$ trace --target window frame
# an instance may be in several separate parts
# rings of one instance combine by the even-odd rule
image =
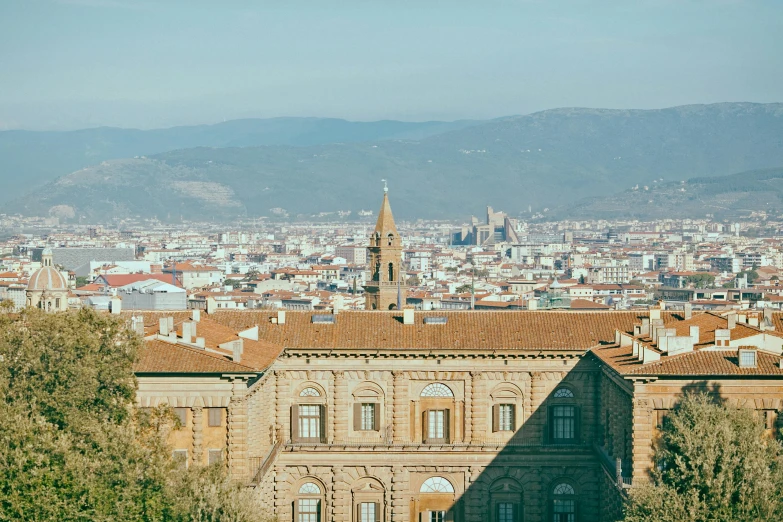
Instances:
[[[223,426],[223,412],[224,408],[214,407],[209,407],[207,412],[208,422],[208,427],[219,427]],[[215,415],[218,418],[215,421]]]
[[[576,489],[569,480],[560,479],[555,481],[549,489],[549,519],[555,522],[578,522],[579,518],[579,498]],[[572,511],[556,511],[556,505],[560,502],[571,502]],[[554,491],[562,485],[566,485],[571,489],[572,493],[566,494],[559,494]],[[558,514],[562,515],[558,519],[555,518]]]
[[[319,522],[323,519],[324,493],[324,489],[320,482],[309,478],[303,480],[296,489],[296,495],[293,501],[293,520],[296,522]],[[312,484],[318,489],[318,493],[306,492],[302,493],[301,490],[306,484]],[[315,501],[315,510],[305,512],[300,509],[305,501],[309,504]],[[307,519],[302,517],[307,515]]]
[[[547,425],[546,442],[555,445],[559,444],[568,445],[578,444],[582,441],[581,424],[581,408],[577,401],[577,395],[571,387],[568,386],[558,385],[551,395],[547,409]],[[557,436],[558,433],[562,433],[564,428],[558,429],[558,424],[562,423],[564,419],[571,419],[570,425],[571,433],[570,437]],[[569,408],[573,415],[571,417],[559,413],[564,412]],[[555,397],[561,390],[569,395]]]
[[[180,422],[180,428],[184,428],[188,426],[188,419],[190,416],[187,411],[191,408],[183,407],[174,407],[172,409],[174,414]]]
[[[451,417],[449,408],[444,408],[438,407],[425,410],[423,414],[422,430],[424,435],[423,440],[424,444],[450,444],[450,427]],[[433,417],[441,416],[440,437],[433,437],[431,433],[431,425]]]
[[[209,465],[218,464],[222,463],[224,459],[223,456],[223,448],[211,448],[207,450],[207,464]],[[213,456],[217,455],[214,461],[213,460]]]

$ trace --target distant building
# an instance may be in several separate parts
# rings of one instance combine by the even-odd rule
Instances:
[[[53,264],[61,266],[67,270],[75,270],[79,267],[91,261],[133,261],[135,258],[135,250],[133,247],[121,248],[97,248],[89,247],[85,248],[77,247],[61,247],[48,249],[52,252],[53,258]],[[33,260],[40,261],[42,255],[43,249],[35,249],[32,255]]]
[[[402,245],[400,236],[396,228],[388,199],[388,195],[385,188],[382,204],[375,229],[370,239],[370,245],[367,249],[369,256],[369,266],[372,278],[364,284],[366,310],[390,310],[397,309],[402,303],[397,302],[404,299],[407,289],[401,269],[402,259]]]
[[[187,310],[187,293],[183,288],[155,279],[142,280],[117,288],[117,294],[122,300],[122,305],[125,310]]]
[[[492,207],[487,206],[487,216],[485,224],[480,224],[476,217],[471,217],[471,226],[464,226],[459,230],[452,233],[452,244],[457,245],[472,245],[491,246],[501,242],[518,243],[520,242],[511,219],[504,212],[495,212]]]

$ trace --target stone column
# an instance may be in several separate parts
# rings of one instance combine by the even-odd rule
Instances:
[[[536,439],[542,444],[545,439],[544,427],[546,423],[546,411],[543,405],[547,395],[546,376],[545,372],[531,372],[531,416],[529,421],[530,429],[528,432],[530,436]]]
[[[232,396],[229,405],[227,418],[228,422],[227,439],[228,466],[233,479],[244,481],[248,479],[247,432],[248,417],[247,412],[246,384],[244,378],[234,378]]]
[[[472,395],[473,379],[473,372],[468,372],[465,379],[465,398],[464,405],[465,403],[464,422],[464,441],[468,443],[472,442],[472,407],[473,399]]]
[[[334,371],[334,394],[333,407],[330,415],[333,425],[333,437],[332,441],[347,441],[348,437],[348,420],[349,410],[348,383],[344,371]]]
[[[484,372],[475,371],[471,372],[472,380],[471,415],[471,429],[472,443],[477,444],[483,443],[486,439],[488,423],[487,411],[488,403],[487,376]]]
[[[393,374],[393,440],[394,444],[401,444],[410,441],[410,432],[409,423],[410,419],[408,390],[409,380],[407,373],[403,371],[394,371]]]
[[[391,522],[410,522],[410,518],[409,486],[409,479],[408,474],[403,467],[397,466],[392,468],[392,495],[391,518]]]
[[[204,461],[203,456],[203,429],[204,425],[203,418],[203,406],[194,406],[192,409],[192,431],[193,451],[191,461],[194,465],[202,465]]]

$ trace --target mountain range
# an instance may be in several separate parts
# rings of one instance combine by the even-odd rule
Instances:
[[[47,139],[58,143],[56,151],[73,162],[81,161],[77,170],[57,176],[55,165],[37,166],[36,176],[26,174],[29,192],[6,203],[2,211],[41,215],[62,207],[94,220],[143,214],[164,219],[184,218],[227,220],[241,216],[273,215],[270,209],[283,209],[292,217],[341,210],[375,209],[379,202],[381,178],[388,180],[395,216],[453,219],[480,212],[488,204],[515,215],[531,206],[538,213],[545,208],[581,210],[583,219],[596,215],[619,200],[600,200],[616,194],[621,202],[639,192],[633,188],[783,166],[783,104],[726,103],[709,105],[692,105],[659,110],[557,109],[488,121],[408,123],[388,122],[353,124],[339,120],[249,120],[197,128],[179,128],[156,131],[93,130],[100,136],[116,136],[97,140],[88,150],[100,149],[103,155],[85,159],[84,145],[69,145],[66,136],[48,136],[55,133],[17,133],[18,147],[0,132],[0,151],[15,157],[16,172],[25,172],[24,166],[35,159]],[[154,152],[124,152],[134,147]],[[6,166],[0,174],[6,182],[9,170]]]

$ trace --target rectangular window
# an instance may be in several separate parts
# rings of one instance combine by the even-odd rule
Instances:
[[[375,425],[375,414],[376,404],[372,403],[362,403],[361,406],[361,430],[366,431],[371,431],[379,429]]]
[[[429,521],[427,522],[444,522],[445,518],[445,511],[431,511],[430,514]]]
[[[319,522],[319,500],[317,499],[305,498],[307,499],[299,499],[297,504],[298,512],[297,522]]]
[[[499,431],[513,431],[515,419],[514,418],[514,404],[501,404],[498,409],[499,423]]]
[[[186,468],[188,464],[188,450],[184,449],[179,450],[174,450],[172,453],[173,460],[181,467]]]
[[[739,366],[747,368],[756,368],[756,350],[739,350]]]
[[[429,440],[433,439],[440,440],[445,439],[445,410],[430,410],[428,414],[428,422],[427,431]]]
[[[321,422],[320,415],[321,409],[319,405],[299,405],[299,422],[298,429],[300,439],[309,439],[319,441],[321,436],[320,429]]]
[[[505,502],[498,504],[498,511],[497,522],[516,522],[514,518],[515,505],[512,503]]]
[[[575,439],[575,406],[552,406],[552,438],[556,441],[568,441]]]
[[[360,504],[359,509],[359,522],[376,522],[377,518],[376,519],[378,504],[376,503],[369,503],[365,502]]]
[[[211,427],[218,427],[222,425],[222,412],[223,408],[208,408],[208,425]]]
[[[222,461],[223,455],[223,451],[220,449],[208,449],[208,464],[211,465]]]
[[[173,408],[174,413],[179,420],[180,423],[182,427],[188,426],[187,425],[187,412],[188,408]]]
[[[576,522],[575,503],[573,500],[553,500],[553,513],[554,515],[553,522]]]

